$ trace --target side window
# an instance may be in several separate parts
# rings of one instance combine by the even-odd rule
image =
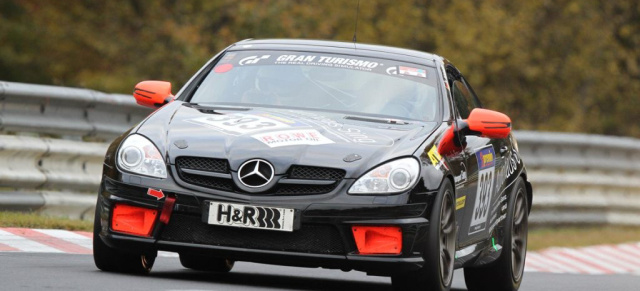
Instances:
[[[466,119],[474,108],[481,108],[482,106],[480,102],[475,94],[473,90],[468,84],[464,78],[460,76],[460,77],[454,80],[452,86],[452,92],[456,107],[462,119]]]
[[[482,105],[471,85],[470,85],[464,77],[462,77],[462,79],[470,94],[471,102],[473,102],[474,106],[474,108],[482,108]]]
[[[457,110],[460,116],[460,118],[464,119],[468,118],[471,111],[476,107],[472,100],[470,92],[463,82],[459,79],[453,81],[452,89],[452,93]]]
[[[482,108],[482,106],[474,91],[464,78],[454,66],[448,65],[446,69],[448,79],[455,105],[455,106],[460,118],[467,119],[471,111],[475,108]]]

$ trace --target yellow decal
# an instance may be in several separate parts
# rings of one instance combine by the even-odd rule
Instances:
[[[466,196],[463,196],[456,199],[456,210],[458,210],[465,207]]]
[[[486,164],[491,163],[494,159],[493,154],[491,153],[487,154],[482,156],[482,157],[484,164]]]
[[[442,158],[438,152],[436,147],[435,145],[429,150],[428,155],[429,159],[430,157],[431,163],[435,166],[437,166],[441,160]]]

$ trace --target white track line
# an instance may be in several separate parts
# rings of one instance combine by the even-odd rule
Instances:
[[[625,272],[633,271],[636,270],[640,270],[640,264],[631,264],[607,254],[602,250],[602,247],[588,247],[586,248],[582,248],[580,251],[597,258],[597,259],[608,263],[613,264],[625,269]]]
[[[527,256],[527,260],[535,260],[537,265],[545,266],[546,270],[553,273],[571,273],[576,274],[581,272],[573,267],[567,266],[548,257],[539,253],[530,252]]]
[[[598,258],[596,258],[586,253],[581,248],[579,251],[577,250],[565,248],[561,251],[570,255],[583,261],[584,262],[603,270],[615,273],[623,273],[627,271],[623,268],[609,263]]]
[[[48,229],[34,229],[34,231],[60,239],[73,244],[81,246],[90,250],[92,249],[92,239],[82,235],[69,231],[64,230]]]
[[[24,252],[54,253],[63,253],[62,251],[48,246],[26,238],[8,232],[0,229],[0,243],[17,249]]]
[[[615,247],[623,251],[628,256],[632,256],[636,258],[638,260],[640,260],[640,248],[630,245],[626,244],[628,245],[619,245]]]
[[[574,259],[568,255],[561,252],[560,249],[551,249],[543,252],[543,253],[551,257],[555,260],[561,262],[578,270],[582,273],[593,274],[603,274],[607,273],[607,271],[584,264],[584,263]]]

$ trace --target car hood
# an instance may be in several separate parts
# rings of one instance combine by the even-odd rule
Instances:
[[[301,165],[327,167],[346,169],[346,178],[354,178],[377,164],[396,157],[412,155],[420,144],[427,138],[437,125],[436,123],[416,122],[401,125],[351,119],[344,114],[333,112],[261,107],[245,108],[212,105],[202,106],[176,101],[155,112],[140,127],[137,132],[146,136],[156,143],[160,151],[164,152],[170,163],[174,164],[176,157],[191,156],[228,159],[231,171],[237,171],[241,164],[249,159],[260,158],[268,161],[273,164],[276,175],[285,173],[291,165]]]

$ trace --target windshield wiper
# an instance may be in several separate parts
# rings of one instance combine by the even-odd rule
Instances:
[[[384,118],[365,117],[359,116],[345,116],[344,119],[355,120],[359,121],[372,122],[382,123],[389,124],[406,125],[411,124],[408,122],[400,119]]]

